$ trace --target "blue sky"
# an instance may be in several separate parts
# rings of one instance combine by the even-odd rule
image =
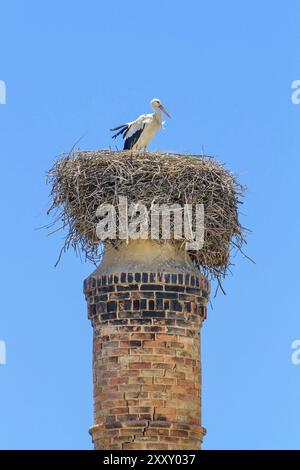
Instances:
[[[45,186],[45,174],[59,154],[69,150],[82,134],[81,148],[88,149],[106,148],[111,144],[109,128],[149,111],[149,99],[158,96],[174,117],[151,145],[152,149],[211,154],[223,161],[248,188],[242,212],[242,222],[252,230],[246,251],[256,262],[255,266],[238,255],[234,260],[233,274],[224,283],[227,294],[213,299],[202,335],[203,374],[203,425],[208,429],[204,449],[300,449],[299,422],[300,365],[291,364],[292,342],[300,337],[299,292],[299,135],[300,107],[291,102],[291,82],[300,78],[299,62],[299,2],[195,0],[109,1],[10,1],[1,4],[0,53],[0,78],[7,86],[7,104],[0,105],[1,205],[1,292],[0,339],[6,342],[7,365],[0,365],[0,449],[90,449],[91,445],[88,429],[92,422],[92,386],[91,363],[92,337],[82,290],[82,280],[94,270],[92,265],[83,263],[69,252],[56,269],[54,265],[62,243],[62,235],[51,237],[37,228],[48,222],[46,215],[50,187]]]

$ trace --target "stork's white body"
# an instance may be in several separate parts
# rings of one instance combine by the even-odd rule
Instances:
[[[150,114],[145,114],[140,116],[135,120],[118,127],[110,130],[117,130],[122,129],[112,137],[114,138],[121,134],[125,140],[124,146],[124,150],[132,149],[133,150],[147,150],[147,146],[154,137],[157,131],[161,129],[163,124],[161,110],[167,114],[170,118],[170,115],[162,105],[158,99],[151,100],[151,106],[154,112]]]
[[[130,123],[129,131],[126,135],[126,138],[129,138],[141,129],[143,129],[138,140],[132,147],[133,150],[139,150],[143,149],[146,150],[149,143],[154,138],[156,133],[162,128],[162,113],[159,111],[150,114],[142,115],[136,120]]]

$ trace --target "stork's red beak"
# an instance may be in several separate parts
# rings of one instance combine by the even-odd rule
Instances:
[[[168,112],[164,107],[165,106],[161,105],[158,107],[170,118],[171,118],[170,114]]]

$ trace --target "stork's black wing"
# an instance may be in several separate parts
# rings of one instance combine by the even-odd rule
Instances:
[[[127,150],[132,149],[132,148],[136,143],[139,139],[144,129],[145,125],[144,123],[142,126],[137,129],[132,129],[129,127],[124,134],[125,141],[124,142],[124,150]],[[127,137],[125,136],[128,134],[129,134]]]
[[[118,132],[111,137],[115,139],[118,135],[122,134],[124,138],[124,133],[128,130],[129,126],[129,124],[126,124],[110,129],[110,131],[114,131],[119,130],[119,132]]]

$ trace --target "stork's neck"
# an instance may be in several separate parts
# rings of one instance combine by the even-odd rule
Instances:
[[[160,123],[162,123],[162,114],[159,108],[153,106],[152,108],[154,112],[154,116],[156,120]]]

